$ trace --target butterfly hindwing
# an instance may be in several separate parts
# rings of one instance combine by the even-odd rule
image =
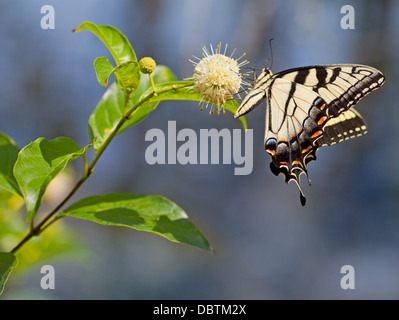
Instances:
[[[328,122],[324,128],[323,136],[319,139],[316,143],[318,147],[327,146],[338,143],[342,141],[361,136],[367,133],[367,127],[365,122],[361,115],[353,108],[352,108],[340,114],[338,117],[332,119]]]
[[[250,111],[266,98],[267,103],[265,135],[265,148],[272,160],[270,166],[274,174],[283,174],[287,183],[292,180],[296,182],[300,190],[302,206],[306,203],[300,185],[300,174],[305,173],[307,177],[307,164],[316,159],[316,152],[321,146],[334,144],[347,139],[365,134],[367,129],[363,119],[357,111],[351,108],[364,96],[381,86],[385,79],[382,73],[374,68],[362,65],[325,65],[305,67],[287,70],[273,75],[269,69],[264,69],[258,78],[253,88],[244,99],[236,112],[235,117],[238,117]]]
[[[293,179],[301,190],[299,178],[302,173],[307,174],[307,164],[312,157],[311,153],[315,153],[315,142],[323,136],[323,128],[327,121],[328,117],[326,112],[327,106],[326,102],[317,93],[305,86],[285,79],[275,78],[267,90],[268,106],[266,115],[265,148],[272,158],[271,167],[273,173],[278,174],[282,173],[287,183]],[[301,199],[305,199],[301,191]]]

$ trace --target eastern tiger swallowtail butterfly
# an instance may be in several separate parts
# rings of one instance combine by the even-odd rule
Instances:
[[[270,169],[276,175],[283,173],[286,183],[294,180],[299,187],[301,204],[305,205],[306,199],[301,189],[300,182],[300,175],[304,173],[310,183],[307,171],[307,166],[309,162],[316,159],[316,152],[321,146],[334,144],[367,133],[367,127],[361,115],[352,107],[362,98],[382,85],[385,80],[384,75],[378,70],[370,66],[351,64],[338,64],[334,65],[319,65],[290,69],[273,75],[269,68],[263,69],[259,77],[255,78],[254,86],[242,101],[234,116],[239,117],[250,111],[266,98],[267,105],[265,131],[265,149],[271,157]]]

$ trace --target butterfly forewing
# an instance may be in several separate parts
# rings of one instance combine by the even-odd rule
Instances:
[[[275,77],[286,79],[302,84],[310,88],[321,96],[329,104],[328,112],[329,116],[334,117],[353,106],[363,97],[383,84],[385,79],[382,73],[378,70],[372,67],[361,65],[348,65],[342,64],[340,65],[326,65],[305,67],[283,71],[275,75]]]
[[[265,137],[265,149],[272,158],[271,169],[276,175],[282,173],[287,183],[292,180],[296,181],[301,193],[301,202],[303,206],[306,200],[301,190],[299,178],[302,173],[307,174],[307,164],[316,158],[316,150],[324,145],[330,145],[347,139],[365,134],[367,129],[363,119],[357,111],[350,108],[366,95],[381,86],[385,79],[382,73],[374,68],[362,65],[325,65],[305,67],[287,70],[274,75],[267,69],[263,70],[253,88],[244,99],[236,112],[235,117],[239,117],[251,110],[266,98],[267,103]]]

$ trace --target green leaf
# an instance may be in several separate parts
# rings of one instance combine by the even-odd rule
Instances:
[[[94,66],[99,84],[103,86],[107,86],[108,84],[108,79],[114,70],[114,68],[107,58],[105,57],[97,57],[94,62]]]
[[[11,138],[4,134],[0,132],[0,187],[2,187],[8,191],[18,195],[22,196],[17,182],[14,176],[13,172],[13,168],[18,156],[19,148]]]
[[[78,32],[83,30],[87,30],[93,33],[105,44],[112,55],[115,61],[116,65],[119,65],[130,60],[137,61],[136,55],[132,47],[126,37],[116,28],[111,26],[103,25],[97,25],[91,22],[87,21],[82,23],[79,27],[73,30],[74,32]]]
[[[125,92],[135,91],[138,87],[140,83],[141,75],[138,61],[127,61],[116,67],[113,71],[115,75],[116,81],[117,86]]]
[[[71,138],[61,137],[48,141],[42,137],[32,142],[20,151],[14,169],[14,174],[24,196],[28,213],[26,222],[30,223],[35,216],[40,206],[42,197],[46,188],[53,178],[62,170],[66,167],[68,163],[78,158],[87,151],[90,145],[81,150]]]
[[[104,225],[123,226],[143,231],[151,232],[164,237],[171,241],[188,244],[208,251],[212,251],[211,247],[203,235],[188,218],[184,210],[171,201],[161,196],[144,196],[122,193],[114,193],[105,195],[93,196],[83,199],[79,201],[60,213],[59,217],[68,216],[93,221]]]
[[[203,101],[203,97],[195,91],[192,81],[175,81],[173,82],[169,82],[157,84],[155,86],[155,90],[158,94],[149,99],[149,103],[156,101],[159,102],[163,100],[182,100]],[[235,113],[239,106],[239,105],[236,101],[232,99],[227,101],[223,106],[225,110]],[[238,118],[242,123],[244,129],[247,130],[247,125],[246,120],[244,116]],[[153,88],[149,88],[142,96],[143,98],[152,92]],[[169,90],[175,87],[175,90]],[[147,106],[144,104],[141,108]]]
[[[109,76],[113,73],[115,74],[116,82],[117,86],[124,91],[128,92],[136,90],[139,85],[141,76],[139,65],[137,61],[128,61],[121,64],[114,68],[106,57],[98,57],[94,62],[94,66],[96,73],[97,78],[100,85],[107,86]]]
[[[112,129],[114,129],[120,120],[124,115],[124,103],[125,99],[123,91],[119,89],[115,83],[110,86],[101,99],[96,108],[89,118],[89,136],[91,141],[97,138],[94,144],[94,148],[96,151],[103,141]],[[159,102],[155,101],[150,103],[145,104],[145,108],[139,108],[131,118],[131,119],[125,122],[125,123],[119,131],[118,134],[130,127],[135,125],[142,121],[146,116],[156,108]],[[148,76],[143,76],[136,91],[130,95],[130,100],[128,104],[128,109],[132,108],[139,100],[143,93],[151,87],[151,83]],[[152,75],[155,83],[160,83],[175,80],[175,77],[168,67],[164,66],[157,66],[153,74]]]
[[[10,253],[0,252],[0,295],[2,294],[5,284],[12,270],[16,265],[17,264],[17,260],[14,254]]]

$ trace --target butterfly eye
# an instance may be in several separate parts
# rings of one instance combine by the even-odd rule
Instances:
[[[267,152],[273,156],[275,155],[276,151],[277,141],[273,138],[270,139],[269,138],[265,144],[265,148]]]

